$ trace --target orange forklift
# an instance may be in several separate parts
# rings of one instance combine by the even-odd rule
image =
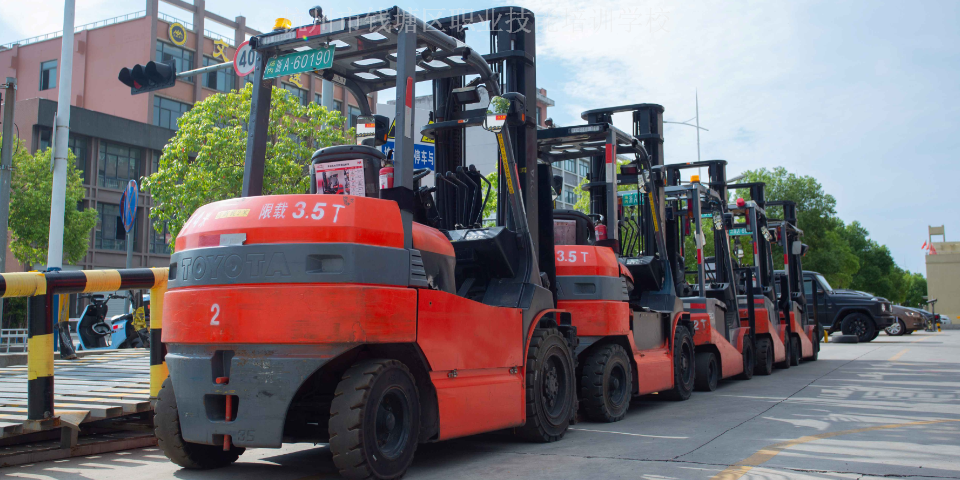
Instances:
[[[663,214],[663,183],[655,167],[663,164],[662,105],[640,104],[588,111],[584,115],[587,125],[538,130],[538,147],[540,160],[551,163],[580,158],[590,158],[589,182],[584,188],[589,191],[590,215],[572,210],[554,211],[557,294],[559,308],[571,312],[579,343],[577,350],[580,406],[585,416],[593,421],[614,422],[624,418],[633,396],[659,392],[678,400],[688,399],[693,389],[694,351],[691,322],[683,317],[681,304],[676,295],[671,269],[666,267],[665,240],[661,229]],[[612,114],[632,111],[634,132],[632,136],[612,126]],[[635,208],[624,210],[617,186],[633,186],[634,198],[643,198]],[[617,169],[617,155],[630,155],[634,160]]]
[[[801,286],[804,285],[801,259],[808,247],[800,241],[803,231],[797,227],[797,212],[796,203],[792,201],[775,201],[768,204],[782,208],[783,219],[770,222],[775,231],[779,246],[784,256],[784,271],[777,271],[777,278],[781,316],[783,322],[789,322],[791,335],[791,348],[790,365],[799,365],[801,360],[817,361],[819,355],[822,330],[816,318],[816,312],[808,311],[805,292]]]
[[[735,377],[746,379],[752,378],[755,367],[753,330],[741,323],[738,305],[738,288],[730,249],[729,232],[733,225],[733,215],[727,211],[726,160],[708,161],[666,165],[664,169],[667,181],[666,193],[669,205],[665,225],[668,254],[677,268],[677,291],[694,326],[694,341],[696,348],[695,387],[698,391],[714,391],[720,379]],[[681,173],[685,170],[706,168],[709,176],[708,184],[701,183],[698,175],[694,175],[688,183],[681,182]],[[704,257],[706,238],[704,218],[708,219],[713,238],[714,256]],[[695,259],[695,270],[686,270],[688,257]],[[688,251],[684,241],[691,236],[694,247]],[[688,283],[687,276],[693,277],[693,283]],[[747,304],[748,309],[754,309],[754,304]],[[754,313],[749,313],[749,318],[755,318]]]
[[[158,396],[155,421],[159,446],[170,460],[186,468],[216,468],[235,462],[247,447],[279,448],[283,443],[327,443],[343,477],[389,479],[404,475],[419,444],[508,428],[532,441],[551,442],[562,438],[576,410],[575,333],[570,313],[559,309],[550,288],[553,281],[552,208],[538,204],[551,185],[536,162],[534,15],[519,8],[497,8],[426,22],[396,7],[381,11],[330,20],[311,10],[315,23],[261,34],[249,40],[256,56],[243,196],[200,207],[177,236],[165,301],[163,338],[170,374]],[[396,88],[395,137],[392,160],[378,148],[386,142],[389,121],[362,102],[358,144],[323,148],[311,157],[311,194],[261,196],[272,78],[277,70],[324,60],[335,57],[319,74],[344,85],[357,99],[387,88]],[[497,136],[500,210],[495,227],[481,227],[477,171],[464,165],[464,127],[480,126]],[[435,137],[437,186],[420,185],[428,171],[414,171],[414,139],[421,134]],[[431,80],[434,93],[434,121],[426,131],[414,131],[413,104],[415,83]],[[485,57],[464,44],[466,25],[488,21],[492,52]],[[322,180],[339,169],[350,182],[350,195],[325,193]],[[471,109],[485,96],[490,105]]]
[[[775,366],[788,368],[792,344],[789,340],[789,325],[781,319],[771,245],[777,243],[769,227],[765,204],[765,184],[760,182],[727,185],[728,189],[746,189],[751,200],[738,199],[727,207],[736,219],[741,218],[743,222],[735,225],[730,234],[737,246],[735,250],[738,257],[743,255],[744,248],[739,239],[749,239],[747,250],[752,250],[753,265],[737,267],[738,285],[742,293],[738,297],[741,322],[744,326],[749,326],[749,295],[754,305],[754,335],[756,351],[756,362],[755,373],[761,375],[771,375]]]

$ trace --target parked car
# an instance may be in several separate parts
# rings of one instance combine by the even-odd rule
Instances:
[[[885,329],[886,333],[891,336],[900,336],[906,334],[911,334],[915,331],[924,329],[926,324],[926,320],[924,316],[915,309],[897,305],[893,305],[892,310],[896,318],[896,322]]]
[[[880,332],[895,323],[897,317],[893,314],[891,303],[885,298],[873,296],[868,293],[850,290],[835,290],[819,272],[804,271],[804,290],[808,307],[816,316],[823,329],[831,333],[839,331],[846,335],[856,335],[860,342],[869,342],[876,338]]]

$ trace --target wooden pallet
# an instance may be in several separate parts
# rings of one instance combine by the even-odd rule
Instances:
[[[91,422],[149,411],[152,407],[149,398],[150,381],[149,374],[149,350],[131,349],[86,356],[76,360],[55,360],[54,367],[55,414],[65,422],[76,424]],[[4,438],[54,428],[59,428],[63,425],[58,421],[32,422],[27,420],[27,366],[0,367],[0,438]]]

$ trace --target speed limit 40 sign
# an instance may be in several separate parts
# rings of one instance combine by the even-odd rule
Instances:
[[[234,69],[238,76],[243,77],[254,72],[256,64],[256,54],[253,50],[248,41],[244,41],[236,50],[234,60]]]

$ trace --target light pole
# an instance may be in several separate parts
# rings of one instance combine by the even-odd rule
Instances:
[[[669,121],[664,120],[663,123],[668,124],[673,124],[684,125],[696,128],[697,136],[697,143],[698,163],[701,159],[700,148],[700,130],[709,131],[709,130],[700,126],[699,121],[698,92],[695,91],[695,109],[696,116],[688,120],[683,122],[679,122]],[[695,124],[688,123],[691,121],[695,121]],[[700,173],[698,168],[698,174]]]

